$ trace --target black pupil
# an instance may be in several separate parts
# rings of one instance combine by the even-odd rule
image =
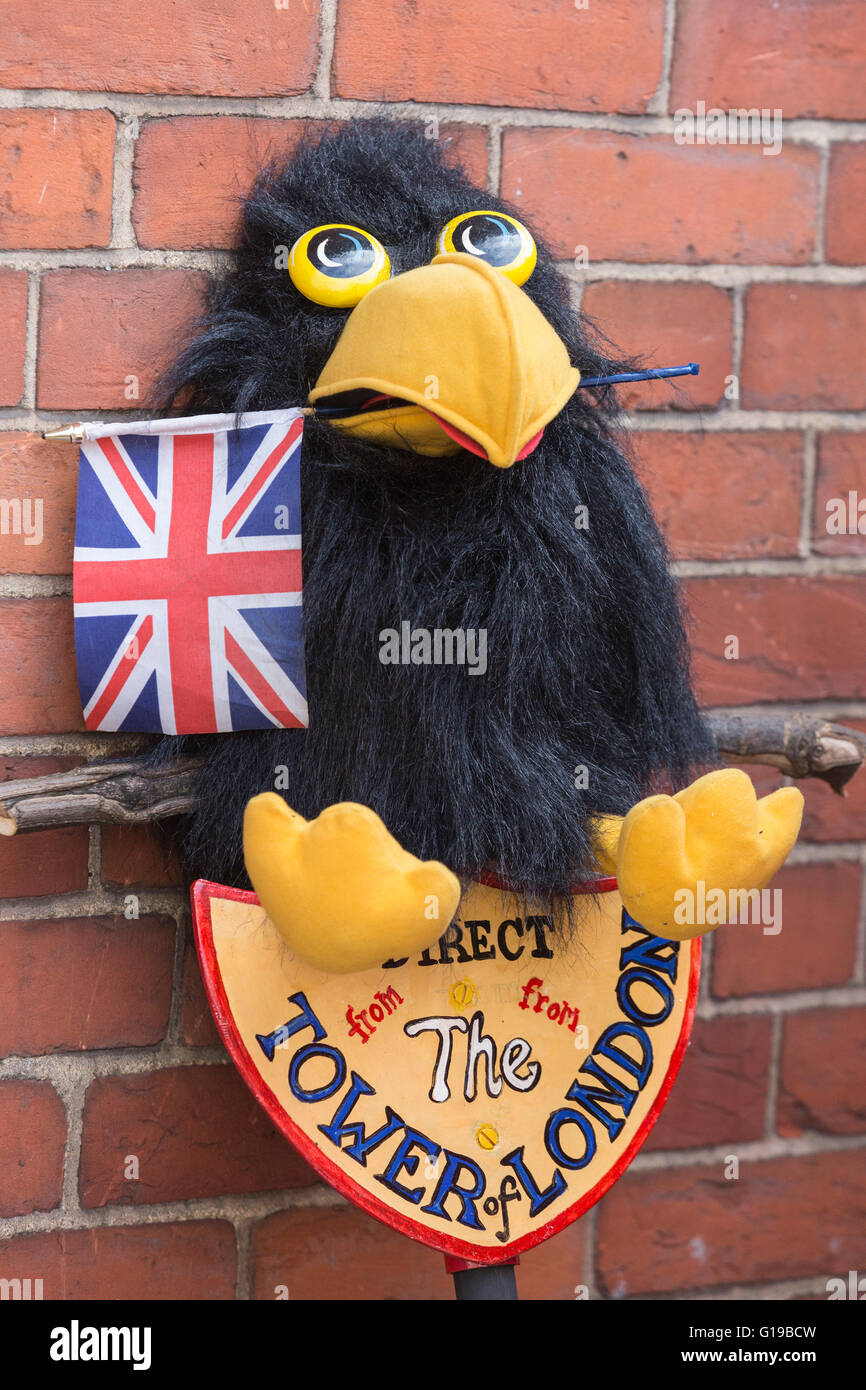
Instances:
[[[369,239],[362,233],[346,229],[331,228],[319,232],[309,241],[307,254],[311,263],[326,276],[338,278],[351,278],[363,273],[371,268],[376,258],[375,250]]]
[[[478,256],[494,266],[508,266],[519,256],[522,244],[519,230],[510,223],[492,214],[482,214],[464,219],[451,235],[455,250]]]

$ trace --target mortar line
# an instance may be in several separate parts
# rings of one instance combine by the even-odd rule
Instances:
[[[829,183],[830,149],[829,145],[823,145],[819,150],[817,213],[815,244],[812,260],[816,263],[824,263],[826,259],[826,224]]]
[[[494,122],[488,127],[488,173],[487,186],[492,195],[496,197],[501,196],[502,149],[503,141],[503,129],[500,123]]]
[[[291,119],[330,117],[348,119],[376,114],[421,120],[433,116],[453,122],[484,125],[495,119],[515,128],[605,130],[620,134],[674,134],[674,117],[666,113],[618,113],[563,110],[478,103],[369,99],[319,95],[310,88],[300,94],[260,96],[250,94],[237,97],[171,93],[133,93],[55,88],[7,88],[0,91],[0,109],[37,109],[45,107],[72,110],[108,109],[119,115],[282,116]],[[816,145],[848,141],[866,141],[866,120],[842,120],[796,116],[786,120],[785,142]],[[330,0],[322,8],[330,10]]]
[[[675,44],[676,17],[676,0],[665,0],[663,22],[662,58],[658,84],[655,92],[647,105],[646,111],[647,115],[667,115],[669,110],[672,67]]]
[[[21,405],[31,410],[35,409],[37,396],[37,371],[38,331],[41,293],[41,269],[37,263],[28,267],[27,296],[27,306],[25,338],[24,385]]]
[[[814,429],[806,428],[803,438],[803,446],[799,549],[801,558],[808,561],[814,558],[812,547],[812,535],[815,518],[817,474],[817,435]]]
[[[784,1023],[784,1018],[780,1012],[772,1016],[771,1023],[770,1056],[768,1074],[768,1081],[765,1108],[765,1137],[769,1142],[777,1135],[776,1129],[781,1078],[781,1059]]]
[[[332,101],[331,90],[333,78],[333,61],[337,15],[337,0],[320,0],[319,13],[318,50],[317,67],[311,90],[315,98],[328,103]]]
[[[133,181],[134,160],[136,144],[139,133],[139,120],[137,116],[124,115],[117,119],[113,165],[112,207],[110,249],[138,249],[132,218],[132,208],[134,196]]]
[[[731,307],[732,323],[732,354],[731,369],[734,379],[735,394],[730,398],[724,398],[724,405],[729,413],[733,410],[738,409],[741,396],[742,366],[745,325],[745,288],[741,285],[734,285],[732,289],[732,303]]]

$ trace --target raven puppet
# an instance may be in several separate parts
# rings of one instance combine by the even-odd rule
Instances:
[[[803,797],[788,787],[759,802],[745,773],[718,769],[684,785],[717,759],[691,690],[682,616],[663,541],[613,428],[615,403],[609,388],[576,389],[580,380],[616,369],[569,303],[568,285],[541,241],[503,203],[444,162],[440,144],[413,126],[364,120],[304,143],[292,160],[265,168],[246,200],[234,264],[215,285],[197,335],[167,375],[161,405],[186,412],[268,410],[309,401],[318,408],[305,429],[302,460],[303,598],[310,727],[170,741],[171,750],[205,752],[184,851],[192,875],[243,885],[244,865],[269,915],[298,954],[326,970],[359,970],[432,943],[453,919],[463,882],[492,871],[522,897],[543,901],[573,927],[570,884],[616,871],[625,906],[649,930],[686,937],[707,928],[674,925],[674,893],[700,880],[720,889],[762,887],[782,863],[798,833]],[[463,635],[476,664],[429,660],[422,631]],[[387,633],[421,633],[408,663],[388,655]]]

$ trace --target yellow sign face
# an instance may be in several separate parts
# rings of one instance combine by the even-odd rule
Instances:
[[[584,900],[579,929],[569,938],[558,936],[551,919],[501,889],[473,884],[445,941],[416,957],[355,975],[327,975],[296,960],[252,894],[199,882],[193,891],[197,943],[205,982],[218,1025],[235,1063],[271,1117],[323,1177],[369,1213],[442,1252],[485,1263],[499,1262],[543,1240],[580,1215],[610,1187],[637,1151],[665,1102],[688,1040],[697,992],[701,941],[671,942],[652,936],[629,918],[615,889]]]

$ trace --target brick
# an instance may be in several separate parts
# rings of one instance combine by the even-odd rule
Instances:
[[[817,473],[816,477],[812,549],[823,555],[847,555],[866,556],[866,436],[858,433],[829,432],[819,436]]]
[[[789,1015],[785,1021],[781,1063],[778,1121],[779,1133],[795,1136],[805,1130],[836,1134],[856,1134],[866,1132],[866,1008],[816,1009]]]
[[[696,1021],[678,1078],[659,1119],[646,1142],[646,1150],[675,1149],[756,1140],[764,1135],[767,1091],[771,1062],[771,1020],[765,1016],[744,1015]]]
[[[11,431],[0,434],[0,498],[19,501],[22,510],[9,511],[6,522],[0,517],[0,570],[12,574],[71,575],[74,541],[78,451],[75,445],[44,441],[33,433]]]
[[[106,884],[128,888],[149,887],[176,887],[182,885],[183,879],[175,846],[169,839],[164,823],[145,826],[106,826],[102,832],[102,879]]]
[[[231,1065],[175,1067],[147,1074],[101,1077],[91,1083],[85,1102],[80,1185],[82,1202],[85,1207],[100,1207],[118,1202],[138,1204],[305,1186],[316,1180],[310,1168],[271,1123]],[[139,1158],[139,1180],[124,1178],[124,1158],[132,1154]]]
[[[230,1222],[219,1220],[196,1221],[23,1234],[0,1243],[0,1278],[43,1279],[43,1299],[60,1301],[95,1300],[127,1301],[134,1300],[234,1300],[236,1285],[236,1250],[234,1232]]]
[[[844,796],[838,795],[826,784],[814,779],[799,783],[804,792],[806,804],[801,838],[811,841],[851,841],[866,840],[866,774],[861,769],[846,786]],[[845,715],[833,721],[866,734],[866,720],[858,720]]]
[[[453,1281],[446,1272],[441,1254],[409,1239],[353,1207],[315,1208],[282,1211],[264,1219],[253,1230],[251,1252],[253,1298],[274,1301],[278,1289],[287,1288],[290,1297],[311,1301],[384,1300],[448,1301],[454,1298]],[[579,1222],[558,1235],[554,1247],[548,1243],[522,1254],[517,1271],[519,1297],[534,1300],[574,1299],[574,1288],[582,1282],[582,1253],[584,1234]]]
[[[725,578],[706,577],[688,580],[683,587],[696,625],[692,643],[695,674],[701,702],[710,706],[782,699],[797,701],[832,697],[857,698],[866,693],[866,673],[861,656],[866,646],[866,578],[842,575],[824,578],[737,576]],[[725,659],[726,639],[734,636],[739,640],[739,659]]]
[[[207,277],[201,272],[173,269],[131,269],[114,271],[87,269],[60,270],[43,275],[40,311],[40,346],[37,376],[37,392],[39,407],[51,409],[141,409],[161,372],[176,352],[200,307]],[[125,390],[137,390],[138,396],[127,398]]]
[[[43,896],[87,887],[88,877],[88,832],[85,826],[71,826],[0,838],[0,898]],[[46,775],[67,770],[84,762],[79,758],[2,758],[0,762],[0,782]]]
[[[241,117],[183,117],[147,120],[137,141],[133,179],[135,192],[132,216],[138,242],[145,247],[201,248],[228,247],[234,243],[239,217],[239,200],[247,191],[257,170],[272,157],[290,156],[305,137],[314,138],[327,127],[325,122]],[[487,177],[487,131],[483,126],[441,124],[439,136],[450,163],[462,161],[471,178],[485,185]]]
[[[31,832],[0,840],[0,900],[24,897],[39,897],[85,889],[88,877],[88,832],[85,826],[70,826],[50,830]]]
[[[0,923],[0,976],[10,984],[0,1022],[0,1054],[25,1056],[100,1048],[154,1045],[165,1036],[170,1010],[175,927],[172,918],[147,916],[133,922],[116,917],[92,918]]]
[[[275,1300],[279,1286],[287,1286],[290,1300],[327,1301],[412,1299],[436,1302],[453,1298],[453,1282],[446,1273],[442,1256],[352,1207],[334,1209],[314,1207],[278,1212],[255,1225],[251,1245],[252,1297],[258,1300]]]
[[[831,146],[830,165],[825,222],[825,239],[827,260],[841,264],[856,265],[866,263],[866,228],[860,212],[866,203],[866,148],[860,144],[835,143]]]
[[[48,1211],[58,1206],[61,1198],[66,1132],[66,1118],[64,1106],[58,1094],[47,1081],[2,1080],[0,1087],[0,1217],[10,1217],[36,1211]]]
[[[0,727],[6,733],[40,733],[78,731],[84,728],[75,667],[71,597],[38,599],[0,599],[0,667],[5,675],[0,685]]]
[[[99,110],[14,109],[0,112],[0,248],[79,248],[108,246],[111,235],[111,205],[116,123],[110,112]]]
[[[628,409],[641,410],[675,409],[687,410],[716,405],[724,398],[726,378],[732,371],[732,303],[728,292],[715,286],[699,284],[603,281],[586,286],[581,310],[593,318],[606,336],[628,356],[640,356],[642,366],[655,367],[677,365],[693,360],[700,362],[701,374],[674,382],[642,382],[623,389],[623,402]]]
[[[782,890],[782,930],[776,935],[764,935],[762,926],[746,924],[723,926],[715,933],[711,991],[716,998],[723,998],[826,988],[846,984],[852,977],[856,956],[857,927],[861,892],[861,871],[859,863],[840,861],[833,863],[811,863],[784,867],[771,882],[771,890]]]
[[[658,84],[662,68],[663,6],[660,0],[612,0],[602,8],[589,5],[584,11],[560,0],[537,0],[531,9],[485,0],[466,6],[451,4],[420,8],[394,0],[341,0],[334,53],[334,88],[336,95],[371,100],[471,103],[585,111],[643,112]],[[375,35],[375,61],[371,61],[371,36]]]
[[[0,313],[4,326],[4,350],[0,360],[0,406],[16,406],[21,400],[24,390],[24,379],[28,285],[27,272],[9,269],[0,269]]]
[[[183,965],[181,1015],[181,1035],[185,1043],[192,1046],[210,1046],[219,1045],[221,1041],[206,995],[194,945],[188,942]]]
[[[168,0],[155,0],[144,8],[133,0],[82,0],[73,8],[50,15],[24,0],[9,0],[5,8],[7,38],[0,64],[0,82],[3,86],[142,93],[166,93],[241,96],[294,95],[306,90],[315,72],[319,5],[315,0],[279,9],[272,3],[258,8],[252,24],[246,0],[192,0],[179,8]]]
[[[807,284],[754,285],[746,291],[741,393],[741,403],[745,409],[779,409],[860,410],[866,407],[866,286]]]
[[[722,560],[796,556],[798,552],[803,461],[803,437],[795,432],[685,432],[658,430],[637,432],[631,436],[639,475],[676,560]]]
[[[823,0],[819,3],[778,4],[776,0],[752,0],[745,24],[743,7],[739,0],[691,0],[678,8],[671,87],[671,110],[705,99],[707,106],[781,108],[785,118],[812,116],[854,119],[866,115],[866,85],[864,81],[864,52],[866,48],[866,14],[857,0]]]
[[[617,1297],[839,1274],[863,1266],[863,1220],[866,1215],[866,1165],[860,1152],[810,1155],[759,1162],[741,1160],[738,1179],[725,1179],[723,1164],[627,1173],[601,1201],[598,1228],[598,1271],[604,1291]]]
[[[671,136],[635,136],[611,132],[556,129],[510,129],[503,136],[502,193],[544,229],[555,255],[571,260],[579,247],[586,247],[591,261],[714,263],[807,263],[815,246],[818,202],[819,155],[810,148],[788,146],[776,159],[765,158],[756,146],[678,146]]]

